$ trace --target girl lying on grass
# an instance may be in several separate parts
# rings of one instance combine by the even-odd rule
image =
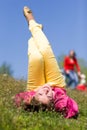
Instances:
[[[20,104],[23,104],[29,108],[33,105],[37,106],[39,106],[35,104],[41,104],[45,106],[45,108],[46,108],[50,109],[52,105],[55,111],[58,111],[62,113],[64,117],[68,118],[75,117],[78,113],[78,107],[76,102],[72,99],[67,96],[65,88],[65,82],[61,73],[55,57],[52,50],[51,46],[47,38],[43,32],[42,29],[42,25],[37,23],[35,20],[31,10],[27,7],[24,7],[24,15],[26,19],[28,22],[30,33],[31,31],[32,36],[29,41],[28,55],[29,57],[28,73],[27,90],[26,92],[20,93],[15,96],[15,102],[18,107],[22,105]]]
[[[71,98],[68,96],[67,95],[65,89],[62,89],[58,87],[50,87],[50,85],[46,84],[44,86],[40,87],[37,91],[33,90],[25,92],[22,92],[16,95],[15,98],[15,103],[17,107],[22,107],[26,110],[31,111],[48,110],[52,110],[52,111],[54,110],[61,113],[65,118],[69,118],[73,117],[76,118],[78,114],[78,106],[76,102]]]

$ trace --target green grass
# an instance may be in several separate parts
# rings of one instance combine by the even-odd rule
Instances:
[[[0,76],[0,130],[87,130],[87,93],[74,90],[67,89],[67,94],[74,99],[75,99],[78,104],[79,108],[79,115],[77,119],[67,119],[63,118],[60,114],[52,111],[44,112],[41,111],[37,112],[27,112],[21,109],[17,109],[14,105],[12,98],[14,95],[20,92],[25,90],[26,86],[26,81],[22,80],[16,80],[10,77],[8,77]]]

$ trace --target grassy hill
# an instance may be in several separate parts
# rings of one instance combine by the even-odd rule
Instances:
[[[78,103],[79,109],[79,115],[77,119],[67,119],[63,118],[60,114],[52,111],[53,112],[41,112],[43,111],[37,112],[27,112],[21,109],[17,109],[14,105],[12,98],[14,95],[20,92],[25,90],[26,86],[26,81],[22,80],[16,80],[10,77],[6,76],[6,77],[1,75],[0,78],[0,130],[87,130],[87,93],[74,90],[67,89],[67,94],[71,97]]]

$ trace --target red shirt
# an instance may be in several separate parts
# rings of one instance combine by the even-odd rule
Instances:
[[[72,59],[68,56],[66,56],[64,60],[64,69],[65,71],[70,70],[74,70],[75,68],[73,67],[77,67],[76,68],[78,72],[80,71],[80,67],[78,63],[76,58]]]

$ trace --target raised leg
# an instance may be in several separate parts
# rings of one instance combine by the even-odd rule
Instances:
[[[44,67],[44,61],[43,56],[39,52],[36,46],[35,45],[33,38],[32,37],[29,41],[29,42],[28,46],[29,44],[28,50],[29,48],[28,53],[29,60],[28,67],[28,75],[27,86],[27,90],[33,90],[38,88],[38,87],[43,85],[44,84],[45,84]]]
[[[37,47],[42,55],[44,59],[45,70],[46,82],[47,83],[48,83],[53,86],[63,87],[65,86],[65,82],[63,77],[61,73],[55,57],[51,48],[51,46],[47,38],[43,32],[42,30],[42,26],[35,21],[31,11],[27,11],[30,13],[26,13],[26,12],[25,10],[25,15],[27,20],[29,23],[29,28],[31,32],[33,38]]]

